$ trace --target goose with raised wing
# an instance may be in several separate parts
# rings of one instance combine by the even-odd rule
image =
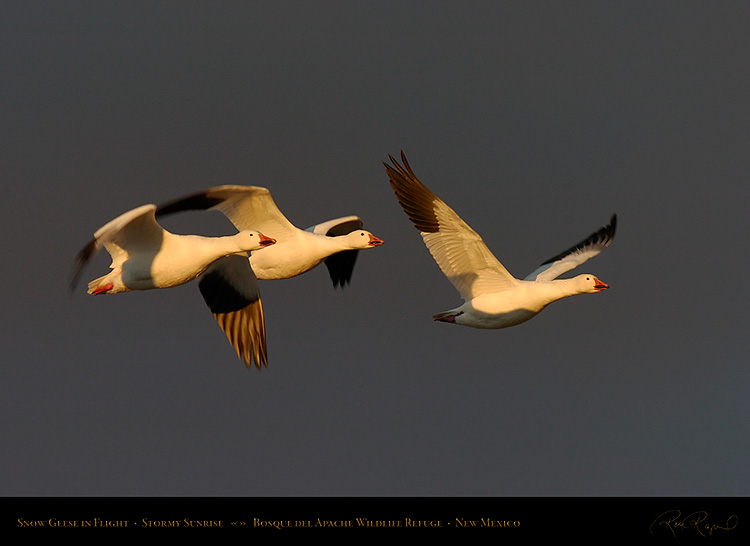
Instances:
[[[70,287],[74,289],[86,264],[104,247],[112,257],[111,272],[90,282],[87,293],[95,295],[114,294],[123,292],[174,287],[188,282],[200,276],[199,287],[206,302],[240,357],[249,368],[253,360],[259,368],[261,363],[267,365],[263,310],[257,282],[247,259],[247,252],[268,248],[276,241],[256,230],[248,229],[227,237],[208,237],[174,234],[162,228],[155,219],[156,204],[148,204],[136,208],[117,217],[96,231],[93,238],[77,255]],[[215,266],[217,260],[224,264],[218,271]]]
[[[261,253],[252,253],[249,259],[254,272],[259,279],[266,280],[291,278],[306,272],[324,262],[334,286],[343,286],[350,281],[358,251],[382,245],[383,241],[362,228],[363,222],[358,216],[348,216],[327,221],[303,230],[291,223],[277,207],[268,189],[255,186],[225,185],[207,189],[159,206],[156,213],[157,217],[189,210],[217,210],[224,214],[238,230],[256,228],[277,241],[275,245]]]
[[[459,292],[465,303],[457,308],[433,315],[434,320],[477,328],[495,329],[513,326],[533,318],[549,304],[562,298],[585,293],[598,293],[610,287],[592,274],[583,274],[567,279],[557,279],[560,275],[575,268],[600,253],[613,242],[617,217],[613,214],[608,225],[604,226],[576,245],[548,260],[524,279],[516,279],[488,249],[481,237],[444,202],[418,180],[402,151],[400,164],[390,155],[391,165],[384,163],[392,187],[402,208],[420,233],[426,246],[442,271]]]

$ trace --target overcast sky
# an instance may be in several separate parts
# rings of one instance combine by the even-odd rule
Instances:
[[[743,2],[3,2],[0,8],[0,219],[4,318],[2,331],[0,480],[3,495],[350,496],[494,496],[747,495],[750,491],[748,285],[748,203],[750,196],[750,8]],[[73,257],[98,227],[127,210],[224,183],[268,186],[281,210],[299,227],[354,213],[386,245],[360,253],[350,287],[334,290],[323,266],[295,279],[262,282],[270,366],[260,371],[243,367],[204,303],[196,286],[93,298],[82,283],[72,298],[66,289]],[[460,305],[460,296],[439,270],[392,193],[382,162],[403,150],[420,179],[463,217],[511,272],[522,278],[546,259],[574,244],[618,214],[618,233],[612,246],[581,269],[610,284],[611,290],[556,302],[531,321],[508,330],[482,331],[432,321],[431,315]],[[163,221],[166,228],[183,233],[231,233],[231,225],[217,213],[192,213]],[[83,272],[86,282],[105,273],[110,261],[104,253]]]

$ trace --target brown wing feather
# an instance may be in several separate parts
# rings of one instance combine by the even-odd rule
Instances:
[[[219,325],[225,333],[229,341],[235,349],[238,357],[242,359],[249,369],[254,361],[259,370],[262,364],[267,367],[267,350],[265,338],[265,324],[263,307],[260,299],[240,310],[227,313],[213,313]]]
[[[259,370],[262,364],[267,366],[267,355],[264,313],[257,280],[246,256],[233,255],[222,258],[213,263],[204,274],[199,282],[200,291],[215,318],[239,356],[249,369],[254,361]]]

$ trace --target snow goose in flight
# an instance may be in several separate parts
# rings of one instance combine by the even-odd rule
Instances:
[[[425,243],[439,267],[459,292],[465,303],[457,308],[434,315],[435,320],[477,328],[503,328],[513,326],[531,319],[549,304],[562,298],[583,293],[596,293],[610,287],[592,274],[584,274],[568,279],[556,279],[561,275],[597,255],[613,241],[616,227],[616,215],[612,215],[610,223],[571,248],[547,261],[523,280],[515,279],[488,249],[478,234],[473,230],[447,205],[418,180],[402,152],[402,166],[390,155],[392,165],[384,164],[392,187],[404,211],[420,232]]]
[[[296,227],[278,209],[268,189],[254,186],[225,185],[207,189],[159,206],[156,213],[157,217],[188,210],[217,210],[223,213],[238,230],[257,229],[276,240],[276,245],[259,253],[252,253],[249,260],[256,277],[264,280],[289,278],[302,274],[324,261],[334,286],[343,286],[350,281],[358,250],[382,245],[383,241],[362,228],[362,220],[356,216],[349,216],[328,221],[303,230]]]
[[[267,248],[276,241],[255,230],[244,230],[234,235],[223,237],[203,237],[195,235],[177,235],[163,229],[155,219],[156,205],[147,204],[120,215],[96,231],[93,239],[78,253],[70,288],[74,289],[86,263],[104,246],[112,257],[111,272],[90,282],[87,293],[96,295],[172,287],[187,283],[202,274],[199,286],[204,299],[239,356],[249,368],[254,358],[257,367],[267,364],[263,310],[257,282],[247,259],[247,252]],[[218,260],[227,260],[219,271],[214,266]]]

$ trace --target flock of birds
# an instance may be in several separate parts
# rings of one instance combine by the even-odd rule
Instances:
[[[287,279],[304,273],[325,262],[335,288],[349,283],[358,251],[383,245],[383,241],[364,229],[360,217],[350,216],[327,221],[303,230],[291,223],[276,206],[268,189],[262,187],[226,185],[205,190],[159,206],[151,204],[140,206],[110,221],[95,232],[92,240],[78,253],[70,286],[73,291],[87,262],[103,247],[112,257],[111,272],[88,283],[88,294],[98,295],[177,286],[199,278],[198,285],[203,298],[246,367],[268,365],[264,314],[258,280]],[[486,246],[479,235],[417,178],[402,151],[400,163],[390,155],[391,164],[384,163],[390,183],[402,208],[420,233],[433,258],[464,300],[463,306],[434,315],[435,320],[477,328],[497,329],[513,326],[529,320],[554,301],[577,294],[599,292],[610,287],[590,273],[563,280],[557,277],[595,256],[612,243],[616,227],[616,214],[607,224],[576,245],[550,259],[522,280],[511,275]],[[189,210],[218,210],[230,220],[239,233],[221,238],[174,234],[160,227],[157,218]]]

